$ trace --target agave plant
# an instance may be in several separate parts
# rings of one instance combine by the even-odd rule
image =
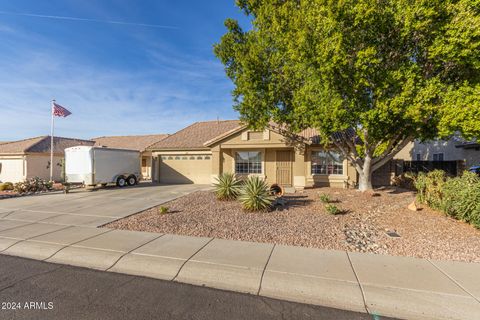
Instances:
[[[240,192],[241,182],[236,178],[235,174],[231,173],[222,173],[216,180],[218,181],[214,184],[215,190],[215,194],[219,200],[233,200],[237,198]]]
[[[247,179],[244,183],[239,196],[239,200],[242,204],[244,209],[250,211],[266,211],[271,205],[274,200],[274,196],[271,195],[269,187],[265,181],[256,176],[252,176]]]

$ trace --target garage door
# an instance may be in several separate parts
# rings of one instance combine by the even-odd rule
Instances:
[[[0,159],[0,182],[19,182],[24,180],[24,161],[22,157],[18,159]]]
[[[179,184],[185,184],[189,183],[200,184],[211,184],[211,169],[212,171],[211,155],[207,154],[198,154],[194,155],[165,155],[161,156],[160,169],[160,183]]]

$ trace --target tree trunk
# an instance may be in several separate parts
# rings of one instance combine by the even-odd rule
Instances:
[[[372,179],[372,175],[371,173],[367,175],[365,173],[359,175],[359,190],[362,191],[366,191],[373,190]]]
[[[367,156],[366,156],[364,161],[362,170],[360,171],[359,172],[359,189],[360,191],[364,191],[373,190],[372,179],[372,161],[371,157]]]

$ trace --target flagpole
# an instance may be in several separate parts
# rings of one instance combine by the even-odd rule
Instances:
[[[50,160],[50,181],[53,181],[53,166],[54,140],[54,112],[53,108],[54,108],[55,99],[52,100],[51,111],[51,141]]]

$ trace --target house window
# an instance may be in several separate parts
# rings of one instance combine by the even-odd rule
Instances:
[[[262,169],[261,152],[254,152],[248,151],[250,152],[236,152],[235,157],[235,172],[238,174],[262,174]]]
[[[444,161],[444,154],[442,153],[436,153],[438,154],[433,154],[433,161]]]
[[[418,153],[416,155],[416,161],[421,161],[421,155],[422,154]]]
[[[335,152],[317,151],[312,152],[311,167],[311,174],[334,175],[339,175],[343,174],[343,157],[338,153]]]

